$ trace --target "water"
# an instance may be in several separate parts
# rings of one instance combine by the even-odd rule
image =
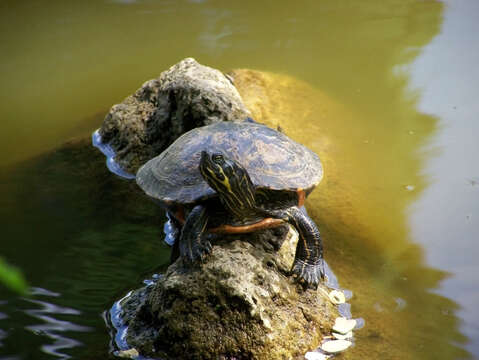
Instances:
[[[326,259],[338,277],[341,287],[353,290],[351,313],[366,320],[366,326],[357,333],[355,346],[343,358],[404,359],[454,359],[479,357],[479,318],[476,274],[479,226],[479,186],[477,104],[479,51],[475,34],[479,33],[477,1],[310,1],[299,4],[285,1],[244,2],[196,1],[2,1],[0,5],[0,115],[3,127],[0,133],[0,215],[2,230],[0,253],[8,262],[19,267],[36,292],[30,298],[20,297],[0,287],[0,358],[39,359],[104,359],[108,355],[110,338],[101,313],[168,262],[168,248],[162,244],[163,214],[127,181],[112,176],[106,169],[104,156],[95,149],[85,151],[91,132],[98,127],[108,108],[184,57],[193,56],[200,62],[226,71],[233,68],[251,68],[289,76],[271,78],[280,88],[271,116],[291,136],[317,151],[325,164],[325,178],[306,206],[324,234]],[[71,137],[84,139],[52,151]]]
[[[115,155],[114,151],[108,143],[103,144],[101,136],[98,129],[93,132],[92,137],[92,145],[100,150],[106,157],[106,165],[109,171],[114,174],[120,177],[127,179],[135,179],[135,175],[128,173],[122,169],[118,163],[114,159]]]

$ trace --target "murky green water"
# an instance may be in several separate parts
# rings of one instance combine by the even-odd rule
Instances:
[[[190,1],[5,1],[0,2],[0,109],[0,216],[2,228],[0,255],[22,269],[36,295],[23,299],[0,288],[0,358],[48,359],[72,357],[78,359],[106,359],[109,337],[101,316],[102,311],[168,261],[168,251],[161,241],[161,212],[138,193],[130,192],[134,186],[107,173],[102,156],[78,141],[51,152],[68,138],[86,136],[100,123],[105,110],[187,55],[218,69],[249,68],[288,75],[306,83],[312,89],[294,96],[294,86],[284,82],[284,92],[294,99],[284,99],[298,106],[281,121],[288,134],[317,151],[325,162],[326,177],[307,205],[325,238],[326,258],[344,287],[353,291],[352,314],[366,319],[366,326],[358,332],[356,345],[341,357],[352,359],[454,359],[479,357],[478,265],[479,205],[478,126],[479,50],[477,43],[479,5],[474,1],[310,1],[297,4],[285,1],[250,2]],[[301,119],[303,126],[294,125],[294,113]]]

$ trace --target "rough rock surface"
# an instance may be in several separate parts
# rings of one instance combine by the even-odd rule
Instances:
[[[128,326],[127,341],[129,346],[138,350],[141,355],[169,359],[288,359],[298,357],[317,346],[324,334],[329,333],[337,313],[336,308],[317,290],[305,290],[287,275],[294,258],[297,234],[286,227],[261,232],[241,238],[234,236],[217,241],[207,262],[194,266],[185,266],[180,259],[169,267],[168,271],[155,285],[138,290],[121,304],[124,312],[123,319]]]
[[[134,174],[143,163],[160,153],[179,136],[192,128],[220,121],[235,121],[244,120],[249,114],[239,94],[228,78],[220,71],[200,64],[192,58],[186,58],[162,73],[158,78],[147,81],[132,95],[126,98],[122,103],[114,105],[106,116],[100,129],[100,133],[103,143],[109,144],[116,154],[114,159],[125,172]]]
[[[164,359],[284,359],[301,358],[308,351],[317,347],[324,335],[329,333],[338,311],[319,290],[306,290],[289,276],[296,248],[297,236],[290,236],[283,242],[286,227],[249,234],[224,237],[216,240],[211,254],[204,263],[192,266],[179,260],[170,266],[165,274],[156,283],[137,290],[122,301],[122,321],[128,328],[126,339],[128,346],[145,356]],[[185,59],[155,79],[147,82],[133,95],[111,109],[100,130],[103,143],[108,143],[116,154],[115,161],[125,170],[133,174],[147,160],[157,155],[179,136],[192,128],[218,121],[242,121],[249,113],[236,89],[221,72],[198,64],[194,59]]]

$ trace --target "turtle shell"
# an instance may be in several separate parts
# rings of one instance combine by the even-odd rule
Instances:
[[[256,187],[274,190],[296,191],[300,189],[310,189],[319,183],[323,174],[322,166],[319,158],[315,153],[281,133],[264,125],[245,121],[240,123],[230,122],[220,122],[194,129],[182,135],[163,152],[158,156],[150,160],[140,168],[136,176],[137,183],[148,195],[163,202],[169,203],[190,204],[216,195],[215,191],[203,179],[199,170],[200,155],[203,150],[213,153],[221,153],[236,161],[246,168],[252,181]]]

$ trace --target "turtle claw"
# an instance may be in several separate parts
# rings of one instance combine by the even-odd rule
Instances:
[[[206,240],[201,241],[196,241],[190,244],[186,247],[182,249],[182,257],[188,262],[193,263],[199,260],[199,261],[203,262],[211,251],[212,247],[210,242]]]
[[[204,262],[209,254],[211,253],[212,249],[211,243],[209,241],[205,240],[201,243],[200,249],[198,249],[199,256],[198,257],[201,262]]]
[[[324,265],[322,260],[317,264],[308,264],[302,260],[296,259],[294,263],[291,271],[296,278],[300,281],[304,281],[307,285],[313,288],[317,288],[321,280],[324,279]]]
[[[207,240],[206,239],[203,243],[204,247],[205,245],[206,252],[207,254],[211,253],[212,249],[212,247],[211,243]]]

